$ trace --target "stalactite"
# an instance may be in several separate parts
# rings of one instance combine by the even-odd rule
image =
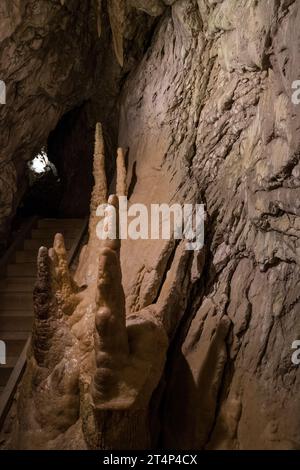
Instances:
[[[121,67],[123,67],[124,61],[124,49],[123,42],[124,28],[125,16],[126,0],[108,0],[108,9],[110,21],[113,37],[113,41],[115,53],[118,61]]]
[[[97,0],[97,28],[98,38],[102,37],[101,36],[102,28],[102,0]]]

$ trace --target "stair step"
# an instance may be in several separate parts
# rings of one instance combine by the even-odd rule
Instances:
[[[48,238],[40,240],[36,239],[31,239],[25,240],[24,245],[24,249],[27,250],[36,250],[38,251],[41,246],[45,246],[49,248],[53,246],[53,241],[54,237],[50,238],[48,235]],[[65,245],[67,249],[70,249],[72,245],[74,242],[74,238],[65,238]]]
[[[17,263],[32,262],[36,262],[37,258],[37,250],[24,250],[22,251],[17,251],[15,257],[16,264]]]
[[[15,263],[13,264],[9,264],[7,268],[7,276],[14,277],[35,277],[36,275],[37,270],[36,263]]]
[[[18,277],[8,278],[0,282],[0,293],[3,292],[9,293],[10,292],[20,293],[24,292],[28,292],[32,293],[35,284],[36,278],[35,276],[31,277]]]
[[[11,332],[1,331],[0,334],[1,340],[5,342],[6,346],[6,355],[7,357],[14,356],[19,356],[21,353],[24,347],[29,336],[28,332]]]
[[[0,365],[0,384],[1,386],[5,386],[13,370],[13,367],[7,367],[3,365]]]
[[[14,316],[14,315],[18,316],[22,316],[30,318],[32,318],[33,314],[32,312],[28,311],[28,309],[24,309],[20,310],[14,310],[6,311],[0,310],[0,330],[6,331],[5,329],[1,328],[1,322],[3,317],[7,315],[11,316],[10,315]]]
[[[0,367],[0,386],[4,388],[6,384],[13,370],[13,369],[17,362],[18,358],[17,356],[8,356],[6,359],[6,364],[1,364]]]
[[[1,363],[0,368],[10,368],[14,367],[18,359],[18,356],[8,356],[7,354],[6,360],[6,364],[2,364]]]
[[[12,380],[15,374],[11,375],[26,344],[30,336],[34,319],[33,314],[33,291],[36,280],[38,250],[42,246],[49,248],[53,246],[54,237],[56,233],[63,233],[67,250],[72,248],[75,240],[82,228],[83,223],[82,219],[40,219],[31,233],[31,239],[24,239],[23,249],[19,248],[11,262],[7,267],[6,272],[7,277],[0,280],[0,339],[6,344],[6,364],[0,364],[0,400],[4,400],[3,392],[10,376]]]
[[[82,219],[40,219],[38,222],[38,228],[50,228],[57,227],[58,229],[63,228],[76,228],[78,229],[82,227]]]
[[[4,311],[19,310],[27,310],[32,311],[33,305],[33,298],[32,293],[21,293],[17,294],[11,293],[1,293],[0,298],[0,310],[6,312]]]
[[[14,332],[12,331],[21,332],[26,332],[30,333],[32,329],[33,320],[33,316],[32,312],[26,311],[9,311],[11,312],[0,313],[0,330],[8,332]]]
[[[34,239],[46,239],[53,236],[54,237],[57,233],[61,233],[63,234],[65,238],[75,238],[78,232],[78,229],[65,229],[61,228],[60,230],[53,229],[51,230],[47,228],[42,228],[44,229],[33,229],[31,233],[31,238]]]

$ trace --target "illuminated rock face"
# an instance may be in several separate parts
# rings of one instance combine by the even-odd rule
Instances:
[[[129,241],[122,242],[121,255],[127,310],[138,309],[154,300],[166,273],[184,273],[187,284],[181,283],[181,314],[170,314],[168,325],[174,327],[162,386],[158,429],[159,443],[167,448],[252,449],[299,448],[300,377],[299,366],[292,363],[292,343],[299,338],[300,319],[299,290],[299,198],[300,106],[293,103],[293,82],[300,79],[299,32],[300,6],[298,1],[267,2],[225,1],[211,2],[201,0],[188,2],[178,0],[172,6],[171,14],[164,17],[144,59],[125,84],[121,106],[119,145],[129,148],[129,183],[132,202],[204,201],[206,205],[207,216],[204,271],[195,255],[178,266],[173,247]]]
[[[35,292],[36,326],[28,370],[20,390],[18,422],[11,447],[62,448],[145,447],[150,438],[154,447],[212,449],[291,449],[300,447],[299,436],[299,367],[292,363],[292,343],[299,338],[299,200],[300,106],[293,103],[293,82],[300,79],[299,62],[299,1],[177,1],[168,4],[139,65],[125,80],[120,99],[119,145],[128,149],[128,195],[131,203],[205,202],[207,213],[205,249],[200,252],[185,252],[183,244],[170,241],[123,240],[120,252],[122,283],[121,288],[118,246],[105,247],[92,236],[82,255],[74,284],[64,269],[50,275],[57,263],[65,266],[59,237],[50,256],[43,249],[40,254],[40,279]],[[116,55],[127,71],[128,44],[132,39],[130,18],[112,6],[111,17]],[[97,203],[107,198],[103,180],[98,177]],[[138,367],[141,357],[151,365],[152,374],[144,375]],[[111,300],[111,291],[118,300],[117,309]],[[90,228],[95,225],[92,207]],[[166,345],[165,333],[169,342],[166,362]]]

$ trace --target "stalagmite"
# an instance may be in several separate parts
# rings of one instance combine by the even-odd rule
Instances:
[[[54,290],[53,279],[51,269],[51,260],[48,254],[47,248],[41,247],[38,254],[37,269],[37,279],[33,293],[34,307],[34,323],[32,343],[33,352],[38,365],[42,367],[45,363],[47,352],[49,351],[51,339],[53,334],[52,327],[53,317],[57,312],[57,302],[54,295]]]
[[[90,236],[94,234],[96,212],[97,206],[107,201],[107,185],[105,169],[105,152],[104,145],[103,132],[101,124],[97,122],[95,133],[95,141],[94,160],[93,173],[95,182],[91,197],[90,210]]]
[[[118,148],[117,153],[117,175],[116,194],[119,196],[127,196],[127,181],[126,164],[125,159],[126,153],[124,149],[122,148]]]

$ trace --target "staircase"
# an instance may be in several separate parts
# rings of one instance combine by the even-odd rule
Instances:
[[[36,265],[38,249],[42,246],[50,248],[53,244],[54,235],[58,232],[64,234],[69,262],[73,257],[79,245],[85,230],[86,224],[82,219],[38,219],[36,223],[21,244],[6,267],[6,274],[0,281],[0,339],[6,343],[6,365],[0,365],[0,414],[2,413],[9,396],[14,392],[10,390],[21,373],[20,364],[20,358],[23,354],[23,363],[26,358],[25,346],[29,341],[33,319],[33,289],[36,277]],[[13,379],[13,373],[17,376]]]

